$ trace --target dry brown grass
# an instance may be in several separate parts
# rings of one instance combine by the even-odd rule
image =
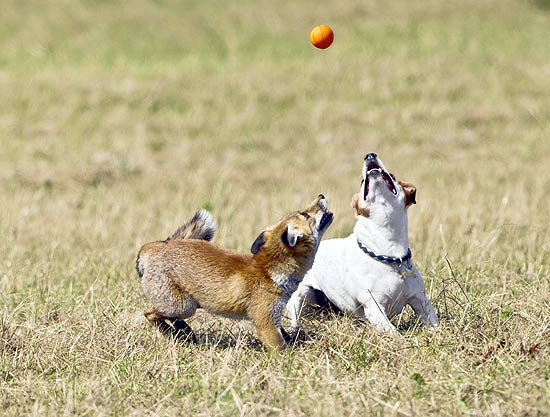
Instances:
[[[548,232],[550,131],[550,49],[547,42],[550,17],[542,2],[465,2],[444,4],[434,1],[392,3],[332,1],[319,8],[315,2],[208,2],[175,6],[168,2],[20,2],[5,1],[0,16],[0,187],[3,196],[0,223],[0,415],[157,415],[220,416],[465,415],[492,416],[547,415],[550,409],[549,286],[550,237]],[[418,185],[418,204],[409,211],[412,249],[443,324],[434,333],[413,327],[395,339],[347,317],[312,318],[307,325],[309,339],[279,356],[262,351],[250,326],[200,313],[191,322],[201,340],[198,346],[179,345],[160,336],[139,317],[147,305],[133,269],[134,256],[141,243],[166,236],[199,207],[210,208],[221,226],[215,242],[245,252],[261,228],[323,191],[337,216],[327,238],[349,234],[354,220],[349,200],[358,187],[362,155],[375,150],[398,177]],[[309,29],[320,22],[332,25],[336,36],[334,45],[322,53],[306,43]]]

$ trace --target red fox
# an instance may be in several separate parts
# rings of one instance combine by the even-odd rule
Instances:
[[[210,312],[233,318],[248,318],[253,322],[260,340],[267,348],[282,349],[290,338],[282,327],[282,314],[288,300],[312,265],[321,238],[333,220],[333,213],[329,212],[326,198],[322,194],[303,210],[290,213],[258,235],[251,248],[252,254],[244,255],[217,246],[210,242],[215,232],[215,223],[211,215],[205,210],[199,211],[166,240],[147,243],[140,250],[136,260],[136,267],[144,292],[154,306],[145,313],[145,317],[163,333],[171,334],[178,338],[187,337],[194,339],[191,327],[183,320],[192,316],[198,308],[203,308]]]

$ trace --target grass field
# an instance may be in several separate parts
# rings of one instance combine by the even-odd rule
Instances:
[[[550,198],[550,6],[545,1],[356,1],[346,0],[281,2],[257,1],[31,1],[3,0],[0,15],[0,290],[0,415],[158,416],[445,416],[550,416]],[[348,317],[314,317],[305,323],[308,339],[280,355],[261,350],[251,325],[199,313],[190,322],[200,340],[198,345],[181,345],[162,337],[140,317],[148,306],[133,268],[140,244],[167,236],[199,207],[209,208],[220,223],[216,243],[244,252],[263,228],[323,192],[336,216],[326,238],[348,235],[355,221],[349,199],[358,188],[363,154],[374,150],[398,177],[418,186],[417,204],[408,211],[413,255],[441,320],[440,331],[411,327],[398,338],[382,334]],[[333,26],[335,44],[323,52],[308,43],[309,30],[320,22]],[[399,320],[411,321],[410,311]]]

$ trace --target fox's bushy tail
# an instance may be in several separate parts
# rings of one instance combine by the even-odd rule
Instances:
[[[210,213],[206,210],[203,209],[196,212],[193,217],[177,229],[176,232],[166,239],[166,241],[181,239],[197,239],[210,241],[213,237],[216,229],[216,222]]]
[[[209,212],[203,209],[195,213],[194,216],[177,229],[175,233],[163,241],[152,242],[144,245],[140,250],[136,259],[136,271],[141,279],[146,272],[148,267],[148,263],[151,252],[163,245],[172,240],[187,239],[198,239],[210,241],[214,236],[216,225],[215,221]]]

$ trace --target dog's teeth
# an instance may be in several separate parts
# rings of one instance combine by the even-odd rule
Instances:
[[[319,205],[320,207],[323,212],[327,210],[328,206],[327,201],[326,199],[322,199],[319,201]]]

